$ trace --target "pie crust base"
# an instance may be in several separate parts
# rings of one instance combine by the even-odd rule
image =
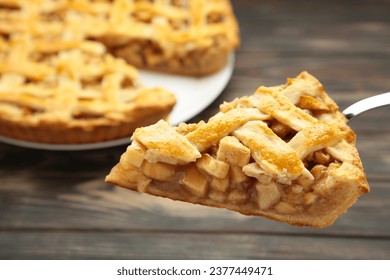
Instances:
[[[0,135],[20,140],[40,143],[57,144],[77,144],[94,143],[130,137],[136,128],[154,123],[162,119],[169,120],[169,113],[172,109],[175,103],[175,99],[173,95],[167,92],[167,97],[163,99],[166,104],[159,104],[155,106],[152,104],[146,104],[146,106],[138,108],[134,112],[138,118],[131,118],[121,121],[99,121],[93,122],[89,121],[69,124],[62,122],[52,122],[32,124],[27,121],[23,123],[16,121],[0,119]]]

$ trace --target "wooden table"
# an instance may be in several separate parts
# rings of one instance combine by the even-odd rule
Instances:
[[[90,151],[72,152],[42,151],[0,144],[0,259],[238,259],[390,259],[390,109],[385,107],[365,114],[350,123],[358,136],[358,146],[372,190],[362,198],[330,227],[323,229],[299,228],[261,218],[243,216],[229,211],[185,204],[138,194],[104,183],[104,178],[124,150],[125,146]],[[206,119],[216,113],[221,102],[252,93],[259,85],[272,85],[284,83],[287,77],[293,77],[303,70],[307,70],[319,78],[341,109],[360,99],[390,90],[390,2],[385,0],[371,1],[367,0],[341,1],[236,0],[233,4],[240,23],[242,44],[236,55],[236,65],[233,77],[226,89],[214,103],[192,121]]]

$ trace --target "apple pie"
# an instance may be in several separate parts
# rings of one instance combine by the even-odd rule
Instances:
[[[77,0],[40,0],[36,1],[0,0],[0,30],[11,30],[15,32],[26,31],[34,33],[62,33],[71,32],[81,37],[102,42],[112,55],[123,58],[132,65],[137,67],[159,71],[198,76],[207,75],[221,69],[227,62],[229,55],[239,44],[239,34],[238,25],[229,0]]]
[[[256,215],[300,226],[325,227],[333,223],[337,217],[347,210],[361,195],[368,192],[369,188],[359,155],[355,146],[355,134],[347,124],[347,120],[339,110],[337,105],[326,93],[321,83],[307,72],[302,72],[298,77],[289,79],[285,85],[270,87],[259,87],[253,95],[243,97],[221,105],[220,112],[205,122],[178,125],[174,127],[162,120],[150,126],[139,128],[133,134],[131,144],[107,177],[105,181],[140,192],[196,204],[229,209],[247,215]]]
[[[21,34],[7,41],[0,39],[0,135],[34,142],[62,144],[91,143],[126,137],[130,137],[135,128],[153,123],[163,118],[167,118],[175,103],[175,98],[173,94],[162,88],[145,88],[138,83],[137,76],[137,70],[120,59],[115,58],[105,52],[105,48],[101,43],[83,40],[52,40],[48,41],[44,38],[32,40],[29,34]]]
[[[26,1],[11,0],[0,0],[0,135],[35,142],[67,144],[98,142],[130,136],[136,127],[145,126],[167,118],[175,103],[175,96],[164,88],[149,88],[140,84],[136,67],[161,71],[192,75],[204,75],[217,71],[225,65],[229,54],[238,44],[238,29],[229,0],[174,0],[170,1],[132,0],[33,0]]]

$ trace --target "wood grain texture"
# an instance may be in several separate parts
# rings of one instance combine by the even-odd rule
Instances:
[[[201,233],[143,232],[100,232],[96,231],[86,232],[31,232],[27,234],[19,232],[0,232],[0,259],[18,259],[22,258],[33,259],[94,259],[98,258],[109,259],[298,259],[366,259],[369,251],[372,259],[388,259],[390,255],[390,240],[375,239],[312,237],[295,235],[289,236],[249,234]]]
[[[390,208],[390,202],[387,195],[388,188],[386,183],[378,182],[373,182],[373,192],[359,200],[348,212],[339,218],[333,226],[325,229],[312,229],[295,227],[257,217],[249,217],[225,210],[211,208],[183,203],[140,194],[120,188],[104,184],[99,178],[82,181],[78,183],[64,181],[63,184],[59,184],[57,179],[51,180],[47,178],[42,180],[51,184],[55,187],[38,188],[34,187],[21,187],[16,179],[0,192],[3,202],[3,210],[0,216],[0,227],[9,230],[24,230],[53,229],[64,230],[69,229],[76,230],[99,229],[109,230],[113,229],[166,231],[172,229],[179,231],[223,231],[233,233],[255,232],[260,233],[294,233],[316,235],[328,235],[378,237],[389,237],[390,227],[388,220]]]
[[[357,135],[357,144],[372,191],[363,197],[330,227],[323,229],[299,228],[260,218],[243,216],[226,210],[203,207],[142,195],[104,183],[104,177],[127,147],[121,146],[94,151],[60,152],[26,149],[0,143],[0,259],[243,259],[390,259],[390,107],[384,107],[364,114],[350,123]],[[233,4],[240,24],[242,44],[236,55],[236,63],[232,79],[220,97],[205,110],[190,121],[206,120],[217,112],[222,102],[253,93],[259,85],[284,84],[287,77],[294,77],[305,69],[320,79],[328,93],[342,109],[361,99],[390,90],[390,2],[386,0],[329,1],[235,0]]]

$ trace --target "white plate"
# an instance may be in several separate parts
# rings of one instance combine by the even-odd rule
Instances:
[[[170,116],[170,123],[174,125],[187,121],[201,112],[217,98],[222,92],[231,78],[234,66],[234,54],[231,54],[227,65],[221,70],[215,74],[204,77],[198,78],[158,73],[146,71],[140,71],[142,83],[148,86],[161,86],[170,90],[176,95],[177,103]],[[14,145],[31,148],[49,150],[83,150],[104,148],[127,144],[130,142],[128,137],[121,139],[114,140],[95,143],[81,144],[51,144],[32,142],[26,141],[0,136],[0,141]]]

